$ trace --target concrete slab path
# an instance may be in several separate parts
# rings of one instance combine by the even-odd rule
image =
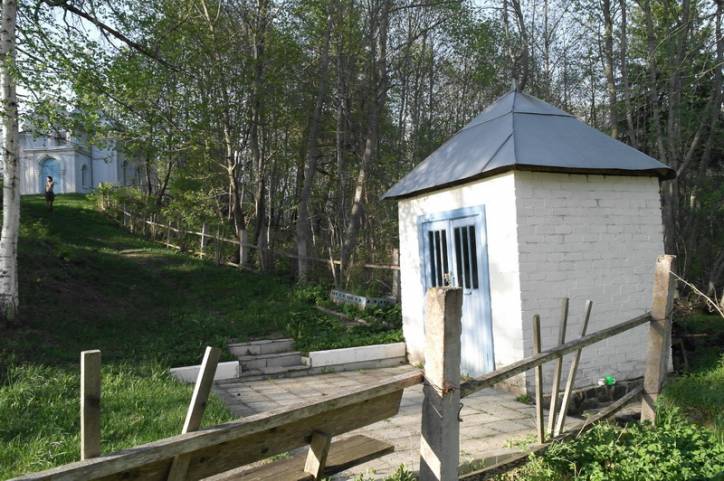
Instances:
[[[393,367],[350,372],[333,373],[313,376],[255,381],[223,381],[215,383],[214,390],[224,401],[233,413],[241,417],[338,393],[343,390],[356,389],[414,369],[410,366]],[[535,420],[535,407],[518,402],[512,394],[492,389],[484,389],[464,399],[461,414],[461,464],[488,457],[502,455],[514,451],[510,446],[511,442],[534,436]],[[419,449],[422,394],[422,385],[405,390],[398,416],[374,424],[349,434],[363,433],[395,445],[395,452],[347,471],[333,478],[341,480],[353,479],[363,473],[367,479],[382,479],[395,472],[403,463],[410,470],[417,471],[419,464]]]

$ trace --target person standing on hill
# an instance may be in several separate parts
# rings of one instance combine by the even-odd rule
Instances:
[[[53,210],[53,203],[55,198],[54,187],[55,184],[52,176],[48,176],[46,180],[45,187],[45,196],[46,204],[49,210]]]

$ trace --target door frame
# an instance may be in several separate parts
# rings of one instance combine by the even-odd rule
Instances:
[[[488,237],[485,204],[476,206],[464,207],[417,216],[418,252],[420,263],[420,279],[423,292],[423,298],[425,298],[428,283],[427,278],[429,263],[425,250],[425,243],[424,228],[425,224],[438,221],[450,221],[470,217],[477,217],[476,224],[479,228],[478,240],[485,239],[481,244],[481,248],[478,254],[480,258],[480,292],[488,301],[484,305],[482,315],[489,332],[490,344],[490,351],[484,353],[487,365],[491,367],[491,371],[495,370],[495,345],[493,333],[492,302],[490,286],[490,275],[488,253]],[[422,323],[423,333],[425,332],[424,313],[424,301],[422,307]]]

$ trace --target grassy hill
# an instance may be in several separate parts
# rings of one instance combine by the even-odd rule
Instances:
[[[175,253],[127,233],[97,211],[85,196],[61,195],[52,213],[46,209],[41,196],[22,198],[19,262],[20,267],[21,327],[0,332],[0,479],[79,459],[78,378],[80,350],[101,349],[103,358],[103,448],[105,452],[179,433],[192,387],[175,382],[166,374],[168,367],[198,363],[206,345],[224,347],[230,338],[242,339],[273,334],[293,334],[301,349],[383,341],[391,336],[383,332],[348,332],[335,320],[322,318],[309,301],[320,289],[293,289],[288,280],[218,266]],[[216,398],[207,409],[206,426],[229,419],[229,414]]]

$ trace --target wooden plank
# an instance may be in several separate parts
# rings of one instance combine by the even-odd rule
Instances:
[[[675,282],[671,278],[671,274],[675,257],[671,255],[658,256],[656,264],[651,312],[651,321],[649,331],[647,347],[647,359],[644,377],[644,387],[641,412],[641,421],[655,421],[655,402],[666,380],[671,338],[671,313],[673,306],[673,295],[675,288]]]
[[[196,431],[200,428],[202,419],[211,389],[219,358],[221,353],[220,349],[207,346],[198,374],[181,434]],[[188,455],[181,455],[175,457],[172,462],[167,479],[167,481],[185,481],[190,459]]]
[[[81,368],[80,409],[81,421],[80,442],[81,461],[97,457],[101,452],[101,426],[100,422],[101,396],[101,350],[90,350],[81,352]]]
[[[543,443],[545,439],[543,411],[542,373],[542,365],[538,364],[535,368],[535,400],[536,422],[536,429],[539,443]],[[533,347],[534,355],[541,352],[540,318],[538,314],[537,314],[533,316],[532,330],[533,328]]]
[[[555,359],[559,356],[565,355],[578,349],[601,341],[646,323],[650,320],[650,314],[646,313],[629,320],[572,341],[567,342],[561,346],[544,351],[540,353],[502,367],[488,374],[461,383],[461,397],[467,396],[481,389],[492,386],[515,375],[528,370],[536,366]]]
[[[332,442],[327,459],[327,465],[324,471],[323,476],[328,477],[353,467],[388,454],[394,451],[394,446],[388,443],[374,439],[364,435],[356,435],[349,438]],[[304,471],[305,454],[301,453],[290,458],[251,468],[245,467],[232,470],[208,478],[204,481],[313,481],[312,475]]]
[[[323,477],[331,442],[332,436],[323,432],[317,431],[312,434],[304,468],[304,472],[311,474],[315,480],[319,480]]]
[[[299,439],[289,433],[308,424],[307,440],[314,429],[321,429],[333,435],[340,434],[394,415],[399,409],[399,402],[403,389],[422,382],[422,372],[415,370],[360,389],[340,393],[321,400],[312,401],[290,408],[281,408],[250,416],[242,420],[223,424],[198,431],[168,438],[89,460],[74,463],[19,477],[14,480],[63,480],[128,479],[129,473],[137,473],[139,480],[163,480],[168,472],[171,459],[177,455],[189,453],[209,453],[208,459],[214,458],[216,454],[234,457],[234,449],[247,452],[247,457],[268,456],[289,450],[289,438]],[[244,464],[243,456],[239,456],[240,461],[227,462],[233,466],[206,474],[210,475]],[[278,439],[281,450],[265,448],[264,442],[272,443],[272,448]],[[252,448],[254,456],[248,454]],[[258,447],[252,437],[259,443]]]
[[[640,395],[643,389],[639,387],[633,390],[595,415],[576,425],[571,429],[553,438],[546,443],[532,446],[526,451],[510,458],[502,462],[464,475],[460,477],[460,481],[484,481],[501,475],[528,462],[530,458],[530,454],[535,454],[540,455],[551,446],[556,443],[578,436],[592,427],[597,423],[614,415],[639,395]]]
[[[554,427],[560,386],[560,382],[563,360],[563,356],[560,356],[556,361],[554,369],[554,373],[552,385],[547,432],[551,437],[554,433]],[[563,345],[565,341],[569,308],[569,298],[562,298],[561,309],[561,319],[559,329],[558,346]]]
[[[220,472],[257,461],[307,445],[313,433],[317,431],[326,432],[333,437],[393,416],[398,412],[403,391],[397,391],[392,393],[354,405],[336,409],[269,430],[247,437],[195,452],[190,465],[187,480],[192,481],[204,478]],[[123,481],[118,476],[117,481]]]
[[[578,349],[573,359],[570,367],[559,414],[558,415],[556,426],[553,435],[557,435],[563,432],[565,421],[573,390],[575,383],[575,379],[581,355],[582,349]],[[593,304],[591,300],[587,300],[585,308],[584,319],[581,334],[581,338],[586,335],[588,325]]]
[[[221,350],[207,345],[197,378],[189,407],[181,433],[186,433],[195,431],[200,428],[201,422],[211,389],[219,358],[221,354]]]

